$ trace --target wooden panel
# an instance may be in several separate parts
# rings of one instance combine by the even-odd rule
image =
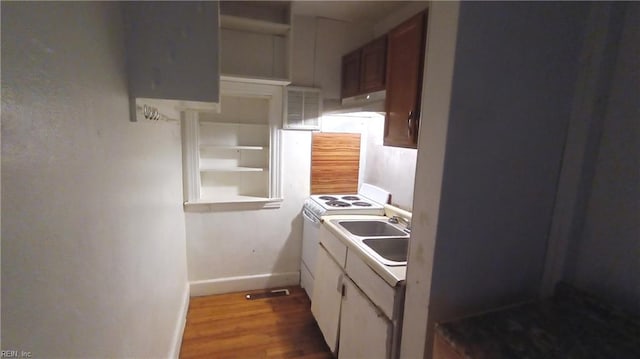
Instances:
[[[326,194],[333,193],[337,194],[346,193],[357,193],[358,189],[359,164],[360,156],[360,134],[334,133],[313,133],[312,138],[311,183],[311,194]]]
[[[332,355],[327,347],[310,311],[310,302],[304,291],[299,287],[289,287],[291,295],[287,296],[253,300],[245,300],[246,292],[191,298],[181,349],[180,358],[281,358],[290,357],[331,359]]]

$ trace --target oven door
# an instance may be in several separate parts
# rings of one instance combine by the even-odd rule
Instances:
[[[301,275],[301,285],[307,293],[310,299],[312,298],[313,289],[314,273],[316,259],[319,243],[319,235],[321,222],[319,218],[315,216],[312,212],[305,208],[303,208],[302,214],[304,219],[303,228],[302,248]]]

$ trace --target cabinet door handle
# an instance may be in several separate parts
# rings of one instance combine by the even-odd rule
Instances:
[[[408,128],[407,136],[410,138],[412,138],[413,134],[413,111],[409,111],[408,116],[407,126]]]
[[[336,290],[341,293],[344,293],[343,286],[344,274],[340,274],[339,278],[338,276],[337,286]]]

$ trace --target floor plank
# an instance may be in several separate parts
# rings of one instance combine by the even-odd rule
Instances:
[[[310,302],[304,290],[299,287],[288,287],[290,296],[284,296],[251,300],[246,300],[245,295],[249,293],[257,293],[263,291],[250,291],[213,296],[191,297],[180,355],[181,359],[202,358],[301,358],[328,359],[332,356],[310,311]]]

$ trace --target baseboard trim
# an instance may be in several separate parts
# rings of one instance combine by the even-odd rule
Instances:
[[[194,281],[190,282],[190,296],[199,296],[221,294],[247,290],[264,289],[285,286],[299,285],[300,279],[300,272],[296,271],[297,272],[271,273],[246,276],[230,277],[217,279]]]
[[[169,358],[173,358],[178,359],[180,353],[182,340],[186,323],[186,318],[188,310],[189,305],[190,293],[190,286],[187,282],[183,291],[181,307],[179,310],[176,326],[174,331],[173,342],[171,346],[169,354]]]

